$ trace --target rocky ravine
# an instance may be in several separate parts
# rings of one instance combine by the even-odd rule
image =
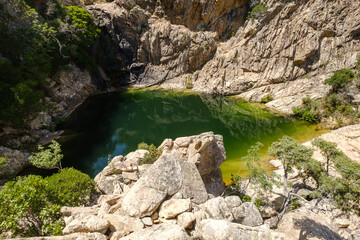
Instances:
[[[266,105],[282,112],[291,113],[292,107],[301,104],[301,99],[306,96],[317,98],[325,95],[329,89],[322,82],[334,72],[342,68],[353,68],[356,56],[360,51],[360,2],[356,0],[325,1],[321,0],[290,0],[250,1],[246,0],[168,1],[118,0],[114,2],[89,6],[103,32],[111,36],[124,64],[129,71],[131,84],[142,86],[159,85],[165,88],[185,88],[188,83],[195,91],[219,94],[237,94],[245,99],[258,102],[269,93],[275,100]],[[262,16],[256,19],[246,20],[249,3],[253,5],[260,2],[266,2],[268,9]]]
[[[222,197],[224,186],[219,166],[225,159],[225,150],[223,145],[222,136],[209,132],[194,136],[178,138],[176,140],[166,139],[161,146],[163,153],[153,165],[139,165],[147,150],[138,150],[125,156],[117,156],[96,176],[95,180],[102,194],[94,205],[90,207],[62,207],[62,212],[66,226],[63,231],[66,236],[58,237],[43,237],[30,239],[119,239],[136,240],[167,239],[171,240],[200,239],[210,239],[214,240],[227,239],[285,239],[284,234],[271,231],[267,225],[263,225],[263,220],[259,211],[253,203],[242,203],[238,196]]]
[[[86,4],[102,31],[99,41],[95,44],[93,54],[100,66],[97,72],[94,76],[71,65],[68,70],[64,70],[57,74],[50,80],[52,96],[48,101],[55,106],[51,114],[43,112],[35,119],[29,122],[30,129],[20,129],[4,128],[0,135],[4,148],[0,149],[1,155],[8,155],[9,159],[16,155],[15,149],[42,144],[57,135],[44,128],[70,113],[76,106],[89,96],[124,84],[139,86],[159,85],[167,89],[192,87],[194,91],[221,94],[237,95],[251,101],[257,101],[269,94],[275,98],[267,106],[285,113],[291,113],[292,107],[301,104],[301,99],[306,96],[317,98],[325,95],[329,89],[322,82],[335,71],[342,68],[353,68],[356,56],[360,51],[360,2],[356,0],[325,1],[321,0],[271,0],[266,2],[269,9],[264,15],[256,19],[246,20],[249,5],[253,6],[262,1],[252,0],[188,0],[182,1],[156,0],[118,0],[108,3],[90,5],[95,1],[62,0],[64,5],[81,5]],[[16,163],[9,162],[6,173],[1,178],[12,177],[27,164],[26,153],[21,157],[17,158]]]
[[[327,202],[321,201],[313,211],[308,210],[315,204],[316,200],[309,202],[308,208],[302,207],[296,210],[285,214],[275,231],[270,228],[283,199],[276,195],[263,195],[266,204],[259,209],[251,202],[242,203],[238,196],[223,196],[224,187],[219,166],[225,159],[225,152],[221,136],[209,132],[194,136],[178,138],[174,140],[167,139],[162,143],[163,155],[153,164],[140,164],[147,150],[139,150],[130,153],[126,156],[117,156],[95,177],[101,195],[93,206],[87,207],[62,207],[62,212],[66,226],[63,231],[65,235],[56,237],[39,237],[30,239],[58,240],[79,239],[128,239],[140,240],[163,239],[209,239],[213,240],[238,239],[345,239],[353,240],[358,239],[360,232],[360,220],[358,216],[345,214]],[[346,136],[349,129],[345,129],[343,133],[339,131],[333,134]],[[306,189],[299,189],[298,194],[306,194]],[[356,124],[353,129],[359,129]]]

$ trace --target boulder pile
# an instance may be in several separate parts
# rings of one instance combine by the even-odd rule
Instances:
[[[242,203],[241,199],[237,196],[221,196],[224,190],[224,185],[219,167],[225,159],[225,152],[222,136],[209,132],[198,135],[174,139],[167,139],[159,146],[163,151],[162,155],[152,164],[140,164],[147,150],[138,150],[125,156],[116,156],[95,178],[99,190],[102,194],[94,205],[90,207],[63,207],[62,211],[66,225],[62,232],[66,235],[57,239],[96,239],[127,240],[134,239],[138,240],[165,239],[209,239],[213,240],[228,239],[285,239],[284,234],[273,231],[265,224],[257,207],[251,202]]]

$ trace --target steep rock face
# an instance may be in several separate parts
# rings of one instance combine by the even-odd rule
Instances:
[[[359,34],[360,28],[360,16],[358,12],[359,1],[324,2],[319,0],[305,1],[299,0],[295,1],[267,1],[268,10],[263,17],[247,21],[244,26],[239,29],[235,36],[228,41],[219,45],[217,53],[212,61],[206,64],[195,80],[195,90],[225,93],[234,93],[243,92],[249,89],[293,80],[307,75],[325,75],[341,68],[353,66],[354,56],[360,49]]]
[[[128,64],[123,65],[128,69],[130,83],[141,86],[159,84],[165,88],[192,88],[196,91],[201,92],[227,94],[236,94],[248,100],[257,101],[269,94],[275,99],[266,105],[286,113],[291,113],[292,107],[301,104],[301,99],[306,96],[317,98],[324,96],[330,90],[322,82],[334,72],[342,68],[353,68],[357,53],[360,53],[360,15],[358,11],[360,3],[355,0],[331,2],[319,0],[294,0],[266,1],[268,10],[254,19],[245,20],[248,9],[249,1],[211,1],[166,1],[120,0],[115,3],[101,4],[89,7],[102,20],[98,23],[112,35],[120,54],[127,51],[131,53],[128,58]],[[226,39],[227,34],[234,37]]]

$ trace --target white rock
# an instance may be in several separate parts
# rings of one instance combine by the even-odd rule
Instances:
[[[190,227],[195,220],[195,215],[193,213],[189,212],[185,212],[177,216],[177,224],[183,228],[186,229]]]
[[[159,216],[162,218],[168,219],[173,218],[182,213],[191,210],[191,203],[190,199],[170,199],[172,200],[164,201],[162,204],[159,211]]]

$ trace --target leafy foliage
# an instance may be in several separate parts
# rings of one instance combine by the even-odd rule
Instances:
[[[260,150],[264,145],[258,141],[256,144],[250,147],[246,156],[242,158],[246,166],[249,173],[247,177],[246,181],[242,182],[242,178],[238,174],[234,175],[232,174],[231,182],[232,182],[229,186],[227,190],[230,194],[235,194],[241,196],[239,197],[244,197],[246,193],[247,188],[251,185],[255,190],[262,189],[272,189],[274,184],[278,185],[277,177],[274,173],[268,174],[266,172],[260,165]]]
[[[313,143],[319,147],[322,153],[327,159],[327,169],[331,161],[334,166],[336,171],[340,173],[341,177],[331,176],[327,170],[327,174],[322,174],[320,180],[320,184],[318,190],[314,194],[315,196],[320,197],[325,197],[333,199],[336,204],[343,210],[348,211],[352,210],[360,212],[360,201],[359,203],[360,195],[360,164],[354,161],[349,158],[332,143],[324,140],[319,140]]]
[[[260,3],[258,4],[254,7],[253,7],[249,13],[249,14],[248,18],[251,19],[258,18],[262,16],[267,12],[268,8],[266,4],[264,3]]]
[[[301,117],[304,120],[312,123],[316,123],[320,121],[321,117],[321,115],[319,109],[319,105],[313,100],[308,97],[302,99],[303,103],[302,106],[294,108],[293,109],[294,114]]]
[[[49,177],[45,178],[45,180],[48,184],[47,189],[48,196],[50,201],[58,204],[62,206],[77,206],[85,204],[88,202],[88,197],[90,193],[95,191],[95,183],[88,175],[81,172],[75,169],[71,168],[67,168]]]
[[[336,93],[342,90],[354,79],[355,75],[351,70],[347,69],[343,69],[336,71],[332,76],[332,77],[325,80],[325,83],[328,84],[332,86],[332,91]]]
[[[0,175],[3,171],[4,166],[5,167],[7,160],[5,157],[0,157]]]
[[[0,121],[18,127],[23,126],[26,118],[39,111],[46,110],[46,106],[42,100],[47,94],[48,83],[47,79],[62,66],[72,61],[81,66],[87,67],[93,65],[88,51],[89,47],[98,35],[99,31],[95,26],[90,15],[86,10],[75,7],[64,8],[58,0],[42,1],[8,0],[0,9],[0,92],[1,96],[0,101]]]
[[[72,206],[78,206],[87,203],[87,199],[90,193],[94,191],[95,185],[94,181],[89,176],[71,168],[65,169],[58,173],[44,179],[41,176],[31,175],[24,177],[19,177],[14,181],[7,182],[0,191],[0,200],[2,203],[0,206],[0,232],[10,230],[16,235],[26,236],[43,235],[61,235],[64,224],[61,219],[60,208],[65,205]]]
[[[190,78],[186,81],[185,85],[186,89],[192,89],[193,87],[193,83],[191,78]]]
[[[149,151],[149,153],[146,153],[143,159],[140,163],[140,165],[145,164],[151,164],[155,162],[161,155],[162,154],[162,150],[157,148],[154,144],[149,145],[143,142],[139,144],[138,145],[138,149],[144,149]]]
[[[302,105],[293,109],[294,114],[309,122],[314,123],[322,122],[333,127],[338,127],[355,122],[359,118],[358,103],[354,102],[354,98],[352,97],[353,93],[351,93],[353,87],[360,87],[360,80],[359,76],[349,69],[342,69],[335,72],[332,77],[325,80],[325,83],[332,86],[331,92],[321,99],[316,100],[312,100],[309,98],[304,98]],[[331,121],[327,123],[327,118]],[[335,119],[336,124],[332,123]]]
[[[261,99],[262,104],[263,103],[267,103],[273,100],[273,99],[272,95],[268,94],[267,96]]]
[[[39,168],[48,168],[46,169],[56,168],[61,169],[61,160],[63,156],[61,152],[60,144],[54,140],[50,144],[48,149],[44,149],[44,147],[40,145],[38,147],[39,152],[38,153],[34,153],[33,155],[29,157],[30,162],[35,166]]]

